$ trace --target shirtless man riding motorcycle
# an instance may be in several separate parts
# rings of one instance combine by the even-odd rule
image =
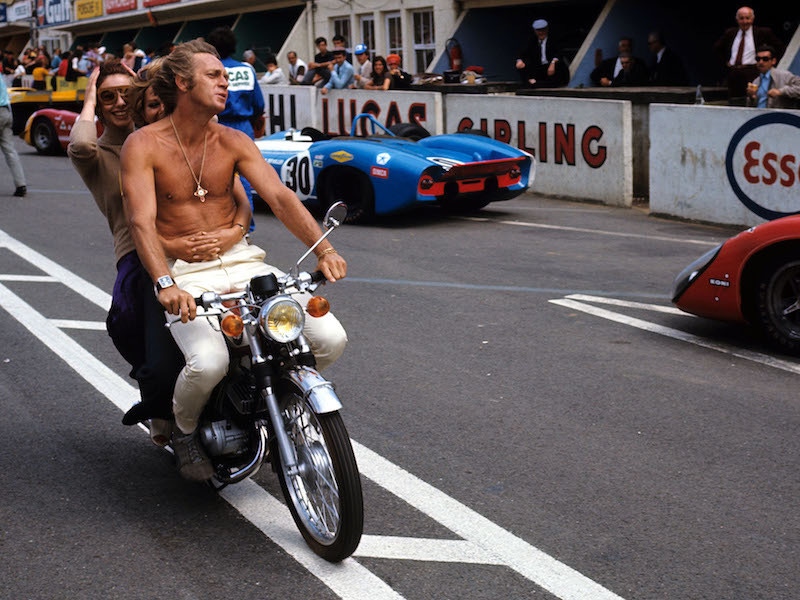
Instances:
[[[169,329],[187,361],[175,385],[173,404],[175,423],[173,445],[180,474],[189,479],[204,481],[213,475],[213,468],[196,436],[197,423],[215,385],[224,377],[229,362],[225,339],[206,318],[196,318],[198,309],[193,299],[206,291],[226,292],[243,289],[253,276],[278,271],[263,262],[265,252],[245,239],[246,223],[235,223],[236,207],[232,193],[235,173],[243,175],[286,228],[309,248],[322,234],[320,226],[295,195],[280,180],[245,133],[215,123],[213,117],[226,107],[228,76],[214,48],[203,41],[195,40],[178,45],[163,61],[162,66],[151,85],[164,104],[166,117],[129,135],[121,152],[121,175],[124,206],[139,257],[154,282],[159,302],[174,322]],[[191,263],[167,258],[158,237],[185,237],[194,233],[241,226],[243,239],[232,248],[209,261]],[[320,369],[334,362],[341,354],[348,339],[339,321],[330,313],[324,317],[307,319],[305,330]],[[318,262],[317,268],[332,282],[347,276],[347,263],[325,240],[314,249]]]

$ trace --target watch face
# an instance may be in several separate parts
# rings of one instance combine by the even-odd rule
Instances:
[[[157,286],[162,289],[174,285],[174,282],[170,276],[161,276],[157,281]]]

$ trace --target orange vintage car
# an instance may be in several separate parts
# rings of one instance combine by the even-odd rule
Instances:
[[[71,130],[79,114],[73,111],[51,108],[44,108],[36,111],[29,117],[21,134],[26,143],[34,147],[41,154],[56,154],[66,152]],[[98,136],[103,132],[103,125],[95,118]]]
[[[774,219],[741,232],[697,259],[680,272],[673,283],[672,302],[680,309],[688,313],[712,319],[751,324],[761,331],[766,339],[782,351],[796,354],[800,354],[800,214]]]

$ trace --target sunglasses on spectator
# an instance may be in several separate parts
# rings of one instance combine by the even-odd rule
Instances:
[[[98,91],[98,97],[101,103],[105,105],[112,105],[116,103],[119,97],[126,101],[126,96],[131,86],[118,86],[116,87],[104,88]]]
[[[772,60],[772,56],[757,56],[756,59],[758,61],[768,62]]]

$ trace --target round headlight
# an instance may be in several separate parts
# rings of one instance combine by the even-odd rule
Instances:
[[[289,298],[284,297],[272,299],[262,306],[259,315],[259,323],[262,330],[267,336],[280,343],[285,343],[295,340],[302,332],[304,324],[304,313],[302,307],[295,301]]]

